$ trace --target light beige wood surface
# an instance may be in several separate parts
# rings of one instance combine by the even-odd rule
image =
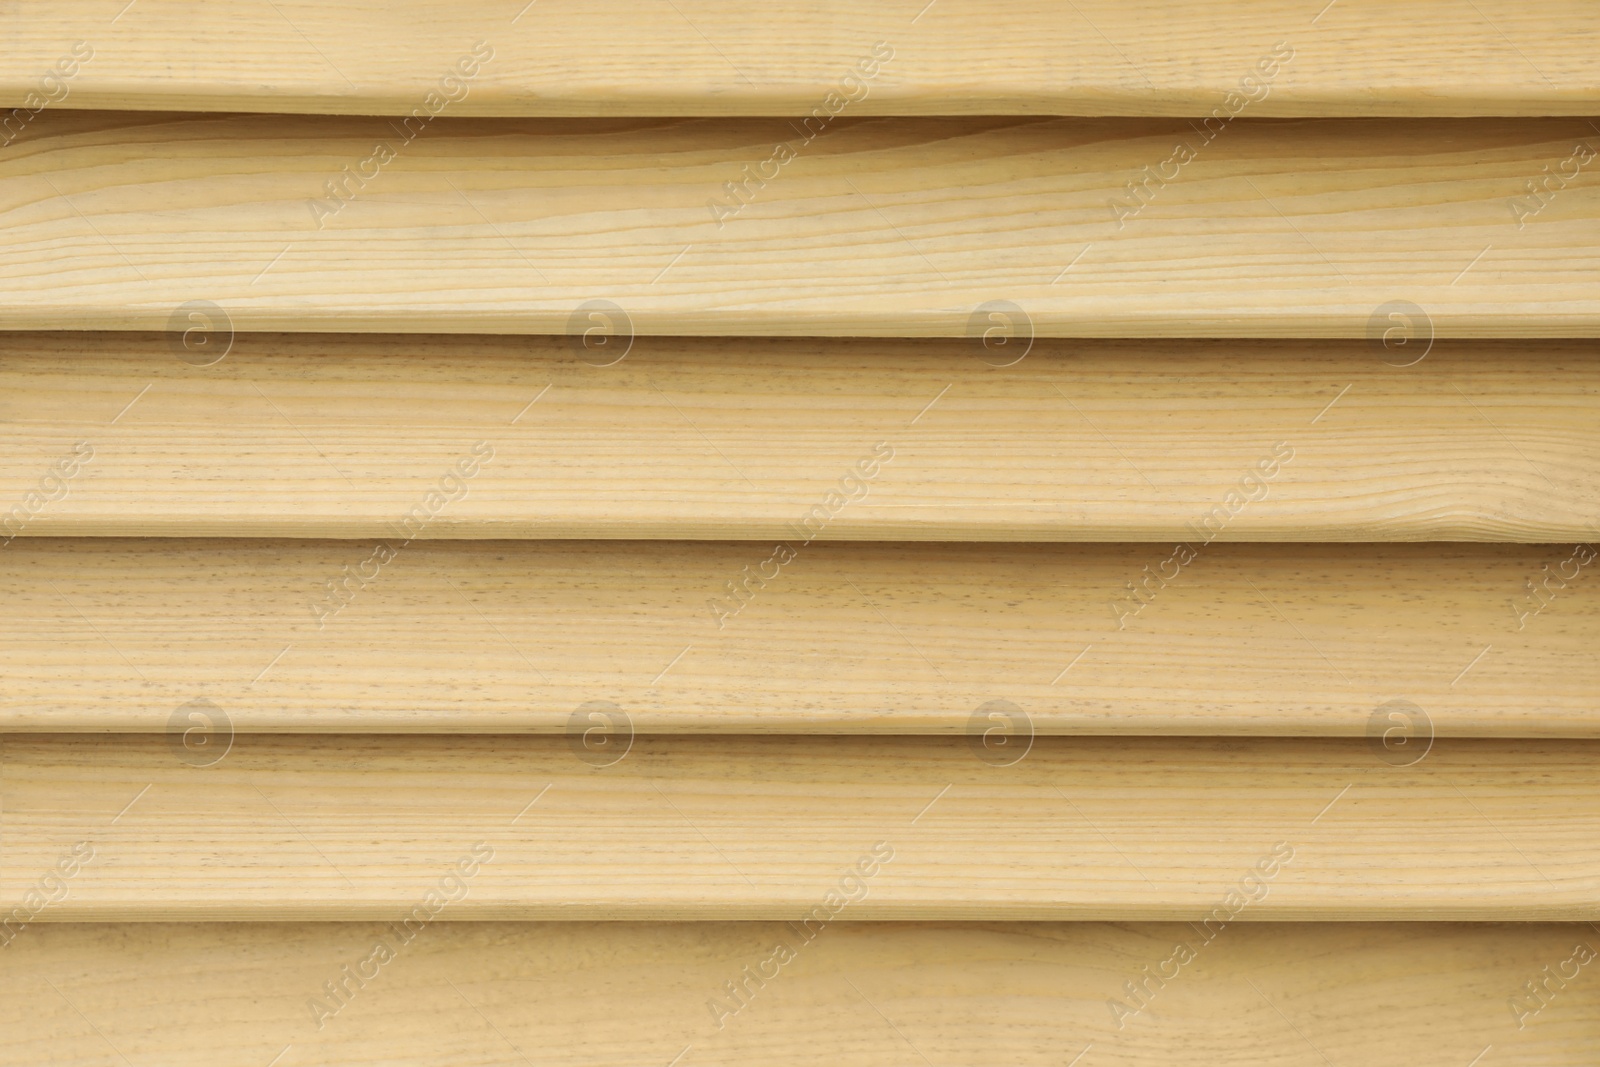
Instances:
[[[0,334],[0,533],[22,535],[683,538],[1152,541],[1201,540],[1589,540],[1600,521],[1600,364],[1586,342],[1436,342],[1431,349],[1385,350],[1360,342],[1043,341],[1010,367],[972,340],[637,339],[622,361],[604,367],[558,338],[240,334],[220,363],[192,367],[158,334]],[[32,499],[48,471],[82,444],[94,453],[50,500]],[[449,472],[463,459],[477,471],[465,480]],[[772,552],[753,544],[752,566]]]
[[[9,234],[0,261],[0,328],[168,328],[179,306],[202,299],[223,307],[237,329],[563,333],[580,305],[603,299],[622,307],[639,334],[966,335],[979,307],[1000,299],[1018,304],[1040,336],[1367,336],[1374,313],[1396,300],[1418,305],[1439,336],[1592,336],[1600,332],[1600,187],[1577,162],[1600,136],[1584,119],[1236,121],[1206,145],[1188,120],[841,119],[806,145],[794,120],[437,120],[407,144],[390,119],[311,117],[194,117],[58,111],[0,158],[0,206]],[[1534,215],[1516,213],[1527,183],[1580,168]],[[726,184],[744,179],[746,165],[775,177],[732,200]],[[348,181],[346,200],[326,200],[334,180]],[[768,166],[780,142],[797,156]],[[1183,138],[1195,159],[1171,163]]]
[[[1169,583],[1151,582],[1142,611],[1125,588],[1170,557],[1170,546],[813,544],[768,582],[753,581],[744,607],[725,588],[771,557],[765,543],[601,542],[426,542],[407,547],[370,582],[350,581],[341,597],[326,587],[366,564],[374,546],[365,542],[19,539],[0,552],[0,729],[161,732],[189,700],[211,700],[237,732],[563,732],[578,707],[596,699],[615,703],[639,733],[964,733],[979,706],[1007,699],[1039,734],[1365,735],[1374,709],[1395,698],[1416,703],[1437,736],[1595,736],[1600,733],[1599,595],[1592,560],[1564,589],[1558,575],[1536,598],[1525,583],[1576,569],[1571,546],[1211,546]]]
[[[1572,974],[1574,947],[1600,948],[1600,938],[1590,926],[1385,924],[1229,925],[1206,942],[1181,924],[829,924],[806,943],[786,924],[454,924],[444,917],[401,946],[386,924],[34,925],[0,955],[0,1043],[8,1062],[74,1064],[275,1065],[552,1065],[677,1064],[1020,1065],[1139,1067],[1162,1064],[1410,1067],[1416,1064],[1588,1067],[1600,1034],[1592,961],[1560,989],[1551,982],[1542,1008],[1518,1021],[1508,1002],[1547,968]],[[1155,972],[1179,942],[1198,947],[1170,981],[1148,980],[1148,1007],[1116,1026],[1108,1001],[1132,1002],[1122,985]],[[378,942],[395,947],[394,957],[336,1001],[322,987],[368,959]],[[780,942],[794,953],[735,1003],[724,988],[769,960]],[[743,1004],[733,1015],[714,1015],[710,1003]]]
[[[962,738],[637,737],[620,749],[581,746],[578,737],[239,736],[200,767],[177,737],[8,735],[4,739],[4,897],[18,899],[74,846],[95,853],[40,921],[384,919],[406,911],[460,861],[487,850],[452,918],[791,919],[823,902],[858,919],[1201,919],[1219,907],[1238,920],[1600,919],[1600,767],[1594,742],[1438,740],[1410,767],[1389,762],[1363,740],[1038,738],[1008,767],[986,761],[981,747]],[[893,853],[867,873],[870,890],[846,907],[835,889],[872,849]]]
[[[422,103],[477,41],[493,50],[448,112],[471,115],[765,115],[809,113],[880,40],[894,53],[847,108],[865,114],[1208,114],[1280,42],[1295,50],[1252,109],[1270,115],[1424,114],[1428,115],[1589,114],[1600,88],[1593,56],[1600,41],[1591,7],[1578,0],[1529,5],[1499,0],[1427,0],[1396,7],[1373,0],[1247,0],[1226,6],[1100,1],[823,0],[792,6],[733,0],[612,1],[500,0],[439,6],[414,0],[217,4],[178,0],[8,3],[0,106],[15,107],[39,90],[39,75],[81,39],[94,54],[68,82],[59,106],[405,114]]]
[[[1246,0],[1222,10],[1106,0],[874,0],[767,9],[731,0],[199,4],[191,0],[0,4],[0,741],[0,1062],[64,1065],[871,1063],[1588,1066],[1600,1039],[1592,966],[1600,939],[1600,609],[1586,587],[1600,529],[1600,183],[1600,26],[1586,4]]]

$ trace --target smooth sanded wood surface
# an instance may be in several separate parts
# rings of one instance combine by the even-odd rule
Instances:
[[[1225,920],[1600,919],[1600,753],[1590,741],[1437,740],[1410,766],[1397,766],[1363,740],[1038,738],[1008,766],[986,761],[997,752],[963,738],[636,737],[628,744],[584,747],[579,737],[239,736],[224,750],[186,750],[176,736],[7,735],[3,740],[4,897],[19,898],[74,848],[94,854],[40,921],[386,919],[405,913],[460,861],[470,867],[470,890],[448,906],[453,919],[797,919],[821,903],[859,919],[1200,919],[1226,904]],[[866,862],[870,891],[846,907],[834,889],[876,849],[881,861]]]
[[[751,542],[425,542],[406,547],[370,581],[343,582],[346,571],[372,573],[372,542],[19,539],[0,552],[0,729],[162,732],[189,701],[209,700],[227,719],[218,732],[565,732],[579,707],[606,700],[640,733],[966,733],[979,707],[1009,700],[1017,734],[1367,735],[1375,709],[1397,698],[1420,708],[1416,736],[1596,736],[1600,731],[1600,601],[1591,554],[1567,546],[1210,546],[1169,582],[1149,581],[1141,610],[1125,589],[1170,559],[1170,546],[813,544],[763,584],[758,573],[774,546]],[[754,573],[744,606],[725,590]]]
[[[449,922],[449,911],[403,945],[386,924],[37,925],[22,932],[0,956],[0,1043],[10,1063],[161,1064],[206,1067],[219,1062],[303,1067],[350,1064],[562,1065],[678,1064],[1017,1065],[1145,1067],[1161,1064],[1409,1067],[1415,1063],[1588,1067],[1600,1035],[1592,969],[1600,937],[1589,925],[1287,924],[1229,925],[1206,939],[1184,924],[828,924],[806,941],[787,924],[510,924]],[[1139,1013],[1114,1015],[1109,1003],[1135,1004],[1122,984],[1144,981],[1150,995]],[[1191,946],[1193,958],[1156,975],[1179,943]],[[383,943],[394,957],[347,979]],[[1528,981],[1549,981],[1540,1001],[1522,990]],[[733,1001],[725,983],[742,981],[746,992]],[[346,991],[332,999],[323,983],[342,981]],[[779,944],[792,952],[769,964]]]
[[[1592,57],[1600,41],[1590,7],[1578,0],[1529,5],[1499,0],[1426,0],[1397,9],[1378,0],[1248,0],[1222,7],[1141,2],[1016,0],[824,0],[791,7],[738,0],[609,1],[497,0],[440,7],[415,0],[382,4],[366,0],[219,5],[169,0],[7,3],[0,106],[22,106],[35,91],[58,106],[407,114],[437,92],[450,113],[469,115],[806,115],[832,92],[850,95],[846,111],[867,114],[1207,114],[1243,86],[1254,112],[1272,115],[1530,115],[1591,113],[1600,83]],[[39,78],[80,40],[94,50],[62,88]],[[893,50],[869,80],[842,80],[879,42]],[[440,85],[480,42],[487,59],[467,78]],[[1257,64],[1284,45],[1293,58],[1262,79]]]
[[[1407,300],[1440,336],[1592,336],[1600,332],[1600,184],[1585,179],[1599,133],[1584,119],[1232,121],[1209,141],[1187,120],[986,118],[838,120],[811,141],[795,120],[435,120],[412,138],[389,119],[55,112],[0,157],[0,209],[8,228],[0,263],[0,328],[187,328],[179,307],[200,299],[220,305],[237,329],[562,333],[590,300],[616,303],[639,333],[963,336],[995,328],[975,310],[997,299],[1017,304],[1040,336],[1362,336],[1401,328],[1381,308]]]
[[[1391,350],[1361,342],[1043,341],[1002,356],[968,340],[637,338],[622,360],[553,338],[237,335],[227,356],[207,368],[183,362],[162,334],[0,334],[0,534],[157,536],[701,538],[1166,542],[1182,541],[1589,540],[1600,518],[1600,363],[1584,342],[1413,342]],[[750,547],[752,567],[772,554],[770,544]],[[352,567],[372,552],[351,546]],[[50,472],[67,463],[65,489]]]

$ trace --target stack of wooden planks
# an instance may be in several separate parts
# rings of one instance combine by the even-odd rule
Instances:
[[[1600,1038],[1600,359],[1600,25],[1583,2],[1239,0],[1223,7],[1132,0],[832,0],[773,8],[739,0],[196,3],[186,0],[0,4],[0,589],[0,1062],[22,1066],[914,1064],[1592,1066]]]

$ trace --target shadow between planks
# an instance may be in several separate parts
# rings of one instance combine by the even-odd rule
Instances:
[[[1180,1062],[1211,1067],[1420,1063],[1586,1067],[1600,1038],[1600,1010],[1586,988],[1594,964],[1573,964],[1575,950],[1600,942],[1591,927],[1532,924],[1243,924],[1200,933],[1189,925],[829,923],[804,938],[782,923],[513,924],[434,921],[401,940],[389,924],[59,924],[30,926],[0,956],[0,1045],[10,1062],[246,1064],[308,1067],[356,1062],[404,1067],[445,1062],[470,1067],[531,1062],[576,1067],[622,1064],[1019,1064],[1133,1067]],[[1547,993],[1536,1000],[1522,987],[1543,979]],[[1187,963],[1170,963],[1180,942],[1193,952]],[[383,964],[370,962],[379,943],[393,950]],[[1135,1000],[1124,983],[1143,983],[1147,998]]]

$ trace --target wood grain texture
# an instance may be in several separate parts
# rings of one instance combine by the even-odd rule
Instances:
[[[1593,653],[1600,627],[1600,598],[1590,564],[1565,589],[1555,577],[1540,611],[1525,583],[1573,567],[1570,546],[1212,546],[1136,610],[1125,586],[1170,557],[1168,546],[813,544],[768,583],[753,582],[744,608],[724,587],[770,557],[770,544],[691,542],[425,542],[408,547],[370,582],[353,581],[337,597],[326,588],[369,559],[373,545],[359,542],[24,539],[0,551],[0,729],[161,732],[190,700],[210,700],[239,732],[561,732],[589,701],[611,701],[639,733],[965,733],[980,706],[1011,701],[1021,734],[1366,735],[1375,709],[1396,698],[1417,704],[1437,736],[1600,736],[1600,665]]]
[[[0,6],[7,23],[0,106],[17,107],[39,90],[39,75],[80,39],[95,50],[58,98],[62,107],[381,113],[408,113],[480,39],[494,51],[451,110],[470,115],[759,115],[808,113],[879,40],[895,51],[852,108],[866,114],[1206,114],[1280,41],[1296,50],[1256,108],[1270,116],[1590,114],[1600,87],[1592,57],[1600,43],[1590,7],[1576,0],[1522,6],[1503,0],[1429,0],[1407,4],[1402,14],[1377,0],[1246,0],[1224,8],[1140,2],[822,0],[791,8],[732,0],[475,2],[442,8],[416,0],[397,3],[292,0],[239,7],[168,0],[57,2]]]
[[[1222,907],[1221,920],[1600,919],[1600,753],[1591,741],[1437,740],[1414,765],[1398,767],[1360,740],[1039,738],[1009,766],[986,762],[982,747],[957,738],[637,737],[623,750],[584,748],[575,737],[239,736],[198,767],[176,737],[15,735],[4,737],[4,898],[19,900],[73,848],[94,854],[40,921],[398,919],[422,901],[463,919],[798,919],[818,907],[856,919],[1201,919]],[[450,904],[438,904],[436,887],[461,861],[473,868]]]
[[[1589,540],[1600,521],[1600,363],[1584,343],[1438,341],[1420,362],[1358,342],[1038,342],[1022,361],[1002,367],[975,341],[639,338],[621,362],[595,367],[593,354],[550,338],[239,335],[221,363],[191,367],[157,334],[0,334],[0,534],[438,538],[447,537],[1026,540],[1238,541]],[[33,497],[49,472],[81,448],[94,453],[61,488]],[[477,471],[466,480],[450,472],[463,460]]]
[[[407,143],[393,119],[265,116],[195,117],[61,111],[0,158],[0,210],[9,234],[0,259],[0,328],[168,329],[179,306],[198,299],[220,304],[238,330],[564,333],[580,305],[602,299],[622,307],[639,334],[968,336],[977,309],[997,299],[1017,304],[1040,336],[1367,336],[1375,311],[1397,300],[1416,304],[1439,336],[1592,336],[1600,332],[1600,183],[1590,180],[1598,134],[1586,120],[1235,120],[1207,144],[1187,120],[841,119],[806,145],[794,120],[435,120]],[[1535,214],[1517,214],[1529,183],[1578,168]],[[730,192],[751,167],[771,177]],[[768,165],[782,142],[796,158]],[[335,179],[348,182],[343,199],[328,199]],[[1172,163],[1182,139],[1195,158]]]
[[[338,1064],[597,1067],[622,1063],[679,1064],[1020,1065],[1139,1067],[1180,1062],[1208,1067],[1465,1064],[1491,1047],[1481,1063],[1518,1067],[1588,1067],[1600,1035],[1592,961],[1518,1025],[1509,1003],[1525,984],[1566,963],[1580,943],[1594,952],[1600,938],[1590,926],[1379,924],[1229,926],[1207,943],[1119,1029],[1107,1004],[1170,957],[1175,943],[1199,943],[1193,928],[1178,924],[830,924],[805,943],[785,924],[506,924],[441,922],[427,927],[339,1002],[322,988],[397,939],[384,924],[216,924],[59,925],[30,927],[0,957],[0,1048],[11,1063],[212,1065],[218,1063],[308,1067]],[[748,980],[741,1010],[729,1017],[725,985],[768,961],[780,942],[794,951],[770,981]]]

